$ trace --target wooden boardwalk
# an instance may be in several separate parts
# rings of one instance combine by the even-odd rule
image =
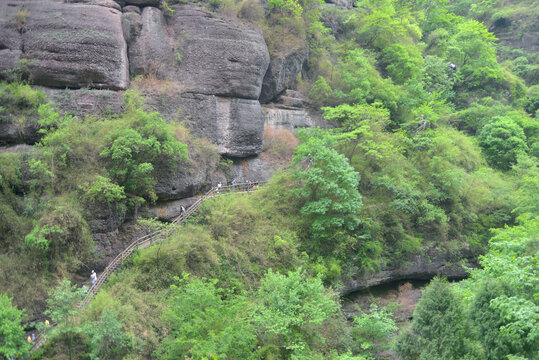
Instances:
[[[103,272],[98,275],[97,280],[88,290],[84,298],[78,305],[79,309],[89,304],[98,292],[101,287],[109,278],[136,249],[142,249],[170,236],[175,227],[169,226],[158,230],[136,239],[112,260],[106,267]],[[219,196],[228,195],[234,193],[247,193],[255,190],[266,182],[254,182],[250,183],[243,183],[219,187],[214,187],[201,197],[184,212],[174,219],[170,224],[180,225],[194,213],[198,210],[204,201]],[[46,340],[43,336],[44,332],[39,332],[30,351],[38,350]],[[51,327],[57,325],[51,323]]]

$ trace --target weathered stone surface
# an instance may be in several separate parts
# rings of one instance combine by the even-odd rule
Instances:
[[[263,107],[265,126],[267,126],[278,129],[286,129],[292,132],[294,132],[296,128],[313,127],[330,128],[330,124],[319,115],[321,114],[310,113],[305,110],[295,110],[270,107]]]
[[[133,12],[134,12],[140,15],[141,13],[141,9],[137,6],[129,5],[122,8],[122,12],[126,13]]]
[[[326,3],[337,6],[344,9],[350,9],[354,7],[355,1],[356,0],[325,0]]]
[[[104,233],[94,233],[93,236],[96,246],[97,256],[97,260],[88,264],[89,267],[99,273],[109,264],[111,260],[128,246],[130,245],[133,240],[145,235],[146,231],[131,223],[125,223],[120,228],[110,232]],[[89,276],[86,272],[85,276]]]
[[[198,197],[184,198],[186,199],[168,201],[159,203],[155,206],[150,209],[152,216],[162,221],[171,221],[180,215],[181,206],[184,206],[185,209],[187,209],[200,198]]]
[[[232,166],[229,172],[229,179],[235,179],[239,183],[243,183],[249,181],[253,182],[256,181],[266,181],[281,167],[273,162],[268,160],[264,153],[263,153],[258,156],[244,159],[234,159]]]
[[[197,157],[196,154],[191,154],[191,158],[186,162],[175,168],[169,168],[162,166],[157,169],[157,182],[154,188],[157,195],[160,200],[179,199],[196,195],[202,189],[207,185],[209,176],[215,169],[215,162],[210,161],[201,157]]]
[[[184,94],[180,101],[180,118],[187,118],[190,127],[196,135],[204,137],[217,146],[220,153],[228,156],[243,157],[260,153],[262,149],[264,118],[260,104],[255,100],[231,98],[226,98],[197,94]]]
[[[22,37],[20,31],[22,31],[17,24],[15,20],[16,7],[8,6],[8,3],[0,1],[0,80],[9,77],[2,73],[5,70],[10,70],[17,66],[18,62],[21,57],[22,51]]]
[[[72,115],[83,117],[87,115],[103,115],[120,114],[123,110],[122,104],[124,91],[120,91],[85,89],[53,89],[45,87],[37,87],[39,90],[44,92],[47,96],[48,101],[52,101],[58,109]]]
[[[122,35],[121,12],[115,9],[98,6],[63,3],[53,1],[45,2],[37,0],[32,0],[24,3],[28,10],[28,15],[23,36],[23,57],[29,59],[29,72],[34,84],[56,87],[89,87],[113,89],[125,89],[128,85],[128,65],[126,44]]]
[[[125,3],[128,4],[140,6],[150,6],[157,7],[161,5],[162,0],[125,0]]]
[[[113,0],[78,0],[82,3],[90,5],[93,5],[106,7],[118,10],[122,10],[119,4]]]
[[[269,55],[267,47],[263,38],[260,34],[241,25],[233,25],[215,17],[206,10],[189,5],[179,5],[173,7],[175,11],[170,22],[175,34],[175,39],[179,41],[177,48],[182,58],[181,63],[174,74],[170,74],[181,84],[184,92],[189,92],[252,99],[258,99],[260,92],[263,78],[269,64]]]
[[[36,121],[29,120],[22,123],[19,123],[15,121],[0,122],[0,146],[14,144],[24,143],[29,144],[33,144],[40,140],[40,135],[36,132],[39,130],[39,126]]]
[[[142,28],[142,17],[139,10],[139,13],[135,12],[127,12],[123,13],[121,18],[122,20],[122,26],[124,38],[129,47],[133,41],[140,35]]]
[[[7,70],[11,70],[15,69],[18,65],[21,57],[22,51],[18,50],[2,49],[4,50],[0,50],[0,78],[8,78],[9,76],[3,72]]]
[[[4,17],[0,14],[0,49],[22,50],[22,38],[21,34],[18,30],[16,25],[13,19],[14,14],[10,12],[9,14],[6,9]]]
[[[297,76],[301,70],[307,54],[306,50],[304,48],[297,50],[283,56],[272,57],[267,71],[264,77],[260,98],[261,103],[268,103],[284,90],[292,86]]]
[[[29,151],[33,149],[33,146],[25,144],[17,144],[19,145],[9,146],[0,146],[0,153],[23,153]]]
[[[139,35],[134,38],[129,48],[130,71],[132,75],[150,74],[159,78],[164,79],[174,65],[174,53],[170,44],[172,41],[169,37],[165,29],[166,24],[162,12],[154,7],[144,7],[142,14],[142,28]],[[129,37],[131,40],[131,33]]]
[[[461,262],[465,262],[466,267],[477,267],[477,254],[473,254],[467,249],[461,249],[460,258],[456,259],[442,250],[433,247],[424,254],[411,255],[406,263],[398,267],[387,267],[378,272],[365,276],[351,274],[348,279],[343,279],[344,285],[340,293],[344,295],[371,287],[400,280],[428,280],[437,275],[441,275],[451,279],[462,279],[467,277],[468,273]]]
[[[298,91],[287,89],[275,98],[275,104],[280,107],[287,108],[303,108],[305,104],[305,100],[301,94]]]
[[[125,216],[119,216],[117,209],[104,206],[94,206],[90,209],[87,209],[87,213],[86,220],[93,234],[94,233],[108,233],[116,231],[123,222],[124,222]]]

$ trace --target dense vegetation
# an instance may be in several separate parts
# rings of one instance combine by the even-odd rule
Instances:
[[[371,359],[386,348],[391,337],[393,351],[404,359],[539,359],[539,274],[538,269],[539,143],[537,54],[500,45],[486,26],[496,26],[500,19],[519,18],[523,32],[534,24],[524,15],[538,9],[534,2],[368,0],[358,1],[353,9],[343,10],[308,0],[270,0],[263,8],[257,1],[209,1],[209,8],[259,25],[274,56],[306,45],[311,56],[296,85],[335,127],[331,130],[301,130],[291,165],[256,193],[212,200],[167,240],[135,254],[99,293],[88,309],[76,310],[82,291],[68,280],[77,281],[76,272],[96,254],[90,225],[100,213],[120,223],[134,218],[140,209],[156,200],[154,185],[158,170],[188,161],[188,154],[201,153],[218,161],[214,148],[190,136],[180,124],[167,124],[158,114],[145,111],[141,98],[131,90],[126,93],[123,116],[82,119],[57,112],[41,93],[24,82],[1,83],[0,121],[14,114],[21,124],[34,123],[42,134],[34,151],[0,155],[0,270],[0,355],[28,354],[28,345],[22,340],[22,308],[32,315],[47,304],[46,317],[60,324],[47,332],[48,344],[32,355],[36,358],[283,359]],[[338,291],[349,275],[367,274],[386,266],[399,267],[415,255],[445,254],[447,262],[479,257],[480,268],[472,270],[470,278],[455,285],[441,279],[433,280],[418,303],[412,323],[398,332],[389,310],[374,305],[348,323],[340,310]],[[428,126],[418,127],[422,114]]]

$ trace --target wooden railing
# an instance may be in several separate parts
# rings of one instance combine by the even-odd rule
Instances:
[[[79,309],[89,304],[101,287],[109,278],[136,249],[142,249],[151,245],[160,240],[167,238],[175,228],[174,226],[170,226],[158,230],[136,239],[110,262],[106,267],[103,272],[99,274],[95,283],[89,288],[82,301],[78,305]],[[180,225],[188,218],[197,211],[205,200],[218,196],[228,195],[237,192],[250,192],[255,190],[266,182],[250,182],[232,185],[217,187],[211,189],[171,222],[174,225]],[[43,340],[42,336],[44,332],[40,332],[36,338],[32,347],[32,351],[41,347]],[[55,325],[51,323],[51,327]]]

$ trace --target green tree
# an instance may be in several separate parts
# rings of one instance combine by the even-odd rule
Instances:
[[[338,310],[338,305],[331,294],[326,292],[319,278],[306,278],[301,268],[286,275],[275,273],[270,269],[261,281],[260,287],[256,293],[258,305],[253,316],[253,320],[266,345],[273,344],[285,351],[281,354],[286,358],[308,358],[313,346],[319,332],[318,327]]]
[[[326,248],[331,248],[330,240],[338,231],[353,231],[360,223],[358,216],[362,203],[361,197],[358,191],[359,175],[350,165],[345,156],[340,154],[332,147],[336,145],[337,138],[328,132],[317,129],[315,130],[299,130],[298,135],[302,142],[296,149],[292,164],[298,168],[294,171],[295,178],[301,182],[301,186],[297,190],[297,196],[305,201],[300,212],[305,216],[311,236],[314,241],[311,247],[315,249],[319,247]]]
[[[514,210],[515,213],[519,215],[527,214],[530,216],[537,216],[539,213],[539,160],[523,154],[517,157],[517,163],[513,167],[513,171],[517,178],[517,206]]]
[[[526,138],[522,128],[511,120],[505,117],[494,117],[491,122],[484,126],[479,135],[479,143],[484,151],[485,157],[491,166],[504,170],[508,170],[516,163],[518,155],[527,151]]]
[[[398,0],[361,0],[356,3],[356,6],[364,15],[361,19],[360,25],[357,30],[360,41],[366,45],[381,50],[393,44],[397,43],[412,44],[422,37],[422,33],[414,15],[408,7],[398,7]]]
[[[54,322],[59,324],[52,330],[48,336],[62,341],[67,345],[70,360],[73,358],[73,350],[75,346],[75,339],[81,330],[77,324],[76,318],[80,311],[77,305],[81,302],[84,296],[83,290],[76,285],[71,285],[70,280],[64,279],[58,286],[50,291],[47,301],[47,309],[44,313]]]
[[[473,359],[478,358],[467,339],[470,329],[464,313],[461,301],[456,295],[447,281],[440,278],[435,278],[426,289],[416,307],[411,328],[401,334],[395,346],[395,351],[403,360],[416,359],[435,359],[444,360]]]
[[[154,164],[160,164],[164,166],[172,166],[179,161],[187,158],[187,145],[174,139],[170,127],[158,112],[148,113],[143,110],[141,102],[137,94],[128,90],[125,95],[126,112],[123,116],[128,126],[115,129],[106,139],[106,146],[100,154],[101,158],[106,162],[110,176],[118,184],[124,187],[125,192],[129,194],[142,197],[152,202],[156,200],[156,196],[153,186],[155,179]]]
[[[127,349],[127,339],[125,335],[122,331],[122,324],[118,319],[118,313],[105,308],[102,312],[99,321],[86,325],[85,332],[90,338],[91,360],[107,359],[123,359]]]
[[[452,100],[454,96],[453,86],[455,82],[455,78],[450,75],[450,71],[447,66],[441,58],[433,55],[429,55],[424,58],[423,71],[423,75],[422,79],[425,85],[425,89],[430,92],[436,92],[440,94],[441,98],[445,99]]]
[[[368,312],[369,313],[363,313],[359,308],[360,314],[354,317],[353,323],[354,323],[351,333],[354,338],[360,345],[361,349],[367,351],[371,356],[373,351],[379,351],[387,348],[387,344],[383,345],[383,340],[389,338],[397,329],[394,321],[391,317],[393,313],[386,308],[379,308],[376,304],[372,304]]]
[[[334,107],[322,107],[324,118],[335,121],[340,125],[339,134],[339,149],[353,164],[357,160],[366,159],[370,160],[370,164],[380,162],[399,150],[388,137],[384,130],[390,124],[390,112],[379,104],[370,105],[370,104],[353,105],[344,104]]]
[[[480,258],[481,268],[472,270],[470,279],[462,283],[464,297],[470,304],[470,311],[471,317],[478,331],[478,338],[486,352],[488,359],[498,359],[513,356],[536,359],[539,345],[539,308],[538,304],[539,296],[537,291],[539,283],[539,254],[538,249],[539,219],[531,217],[531,213],[519,217],[520,225],[495,230],[495,234],[489,242],[490,248],[489,252]]]
[[[29,347],[24,338],[24,330],[22,326],[21,321],[25,314],[24,310],[20,310],[15,306],[12,305],[12,299],[5,295],[0,293],[0,357],[5,358],[13,358],[21,356],[26,356]]]
[[[400,89],[392,83],[391,79],[384,79],[376,69],[374,59],[365,51],[360,48],[355,48],[346,52],[339,62],[337,68],[339,72],[340,83],[334,92],[335,96],[342,102],[353,104],[372,103],[381,103],[393,113],[397,112],[398,105],[401,95]]]
[[[186,275],[181,279],[175,276],[176,284],[171,285],[168,302],[169,307],[164,314],[164,318],[170,325],[170,333],[163,341],[156,354],[159,359],[177,359],[181,358],[206,359],[255,359],[257,354],[255,350],[256,338],[253,326],[248,321],[249,312],[247,303],[245,298],[239,295],[234,295],[216,287],[217,280],[189,280]]]
[[[423,59],[420,50],[416,47],[410,45],[406,46],[399,44],[393,44],[382,51],[383,55],[382,60],[386,66],[386,70],[396,84],[404,84],[407,80],[419,78],[423,65]]]
[[[37,250],[39,254],[52,263],[51,265],[59,265],[60,261],[65,261],[64,265],[68,264],[74,269],[78,269],[81,263],[90,258],[94,251],[94,243],[88,225],[78,210],[71,202],[66,202],[50,209],[36,222],[32,231],[25,237],[25,241],[28,247]]]

